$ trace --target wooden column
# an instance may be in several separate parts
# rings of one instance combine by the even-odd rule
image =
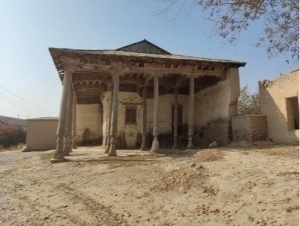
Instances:
[[[190,85],[189,102],[189,117],[188,134],[188,143],[187,148],[189,149],[193,148],[193,136],[194,112],[194,77],[191,77],[190,80]]]
[[[178,147],[178,88],[176,85],[174,90],[175,92],[174,112],[174,138],[173,149],[177,149]]]
[[[77,133],[76,128],[76,109],[77,101],[76,96],[74,91],[73,98],[73,118],[72,116],[73,120],[73,127],[72,125],[73,131],[73,135],[72,133],[73,137],[72,146],[73,149],[77,149],[76,138]]]
[[[111,130],[111,126],[112,120],[111,122],[112,117],[112,113],[113,97],[113,90],[114,92],[113,86],[109,87],[111,88],[111,96],[109,105],[108,114],[108,120],[107,137],[105,153],[108,153],[110,148],[111,140],[111,135],[110,137]]]
[[[147,150],[146,144],[147,130],[147,90],[146,81],[143,87],[143,114],[142,131],[142,142],[140,150],[145,151]]]
[[[57,144],[54,156],[50,161],[51,163],[55,163],[65,161],[63,152],[64,140],[66,124],[66,120],[67,114],[66,116],[67,110],[68,96],[70,93],[70,73],[69,71],[65,71],[63,82],[63,88],[61,100],[60,111],[59,116],[59,120],[57,132]]]
[[[101,99],[100,102],[98,105],[99,114],[98,121],[99,119],[98,126],[98,133],[100,138],[102,136],[103,139],[103,126],[102,121],[103,123],[102,118],[103,116],[102,105]],[[100,99],[100,97],[98,98]],[[103,143],[103,140],[102,141]]]
[[[111,129],[110,134],[111,138],[110,139],[110,148],[108,154],[110,156],[115,156],[117,155],[116,150],[116,139],[117,133],[118,115],[118,103],[119,85],[119,75],[117,72],[114,76],[113,96],[112,103]]]
[[[65,137],[63,151],[65,156],[69,155],[70,151],[71,153],[72,145],[72,136],[71,138],[72,130],[72,120],[73,102],[73,98],[72,81],[72,77],[70,78],[69,91],[68,98],[67,109],[66,116],[67,114],[66,122]]]
[[[150,152],[158,152],[159,150],[158,133],[158,122],[159,118],[158,114],[159,108],[158,104],[159,90],[159,82],[158,75],[155,75],[154,78],[154,106],[153,111],[154,109],[153,116],[153,134],[154,138],[152,144],[152,146]]]

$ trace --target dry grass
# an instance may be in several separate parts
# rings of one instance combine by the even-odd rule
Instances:
[[[204,162],[209,162],[222,160],[224,157],[224,153],[222,151],[214,149],[205,149],[207,150],[199,151],[193,156],[198,160],[200,160]]]
[[[54,154],[54,152],[47,152],[49,153],[44,153],[40,154],[41,160],[44,162],[49,162],[50,159],[53,158]]]
[[[205,179],[205,173],[204,175],[205,170],[203,166],[199,165],[200,166],[188,166],[162,173],[162,177],[157,180],[157,185],[152,188],[156,190],[163,192],[167,192],[176,188],[178,188],[177,189],[181,187],[185,189],[188,189],[195,182],[199,183],[202,181],[201,180]]]
[[[299,147],[294,147],[290,148],[283,148],[273,149],[269,149],[261,152],[264,154],[270,156],[282,156],[293,157],[297,157],[298,159],[299,155]]]
[[[4,148],[1,144],[0,147],[0,152],[7,151],[22,150],[22,148],[23,148],[25,144],[24,143],[20,143],[17,145],[13,145],[7,148]]]

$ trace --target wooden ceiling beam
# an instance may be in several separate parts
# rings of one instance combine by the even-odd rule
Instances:
[[[130,73],[130,76],[135,73],[140,74],[157,74],[160,76],[172,74],[178,74],[190,76],[198,76],[209,75],[213,76],[220,75],[224,75],[226,67],[222,66],[209,65],[205,64],[187,65],[178,64],[178,66],[174,66],[175,64],[144,63],[141,68],[140,63],[133,66],[131,64],[119,63],[113,63],[109,66],[103,65],[98,66],[90,63],[86,64],[79,65],[75,63],[69,63],[66,67],[70,68],[76,74],[83,73],[92,73],[101,75],[119,73],[120,77]],[[98,67],[97,71],[94,67]]]

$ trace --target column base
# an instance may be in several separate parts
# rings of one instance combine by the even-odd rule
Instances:
[[[74,138],[72,141],[72,149],[77,149],[77,147],[76,140]]]
[[[174,138],[173,149],[178,149],[178,136],[175,136]]]
[[[108,152],[108,156],[117,156],[116,149],[116,147],[114,143],[110,145],[110,148]]]
[[[110,147],[110,145],[107,145],[105,149],[104,153],[109,153]]]
[[[140,151],[147,151],[146,143],[147,142],[143,141],[141,146]]]
[[[148,151],[146,147],[142,148],[140,148],[140,151]]]
[[[193,147],[193,142],[191,141],[189,141],[187,147],[188,149],[192,149]]]
[[[157,139],[158,138],[154,138],[153,143],[152,141],[152,146],[150,152],[153,152],[158,153],[159,149],[159,143]]]
[[[66,159],[65,158],[59,159],[52,158],[51,160],[50,158],[50,163],[58,163],[66,161]]]

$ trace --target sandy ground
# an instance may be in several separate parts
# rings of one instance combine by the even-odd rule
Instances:
[[[135,225],[162,225],[166,226],[177,225],[181,226],[194,225],[298,225],[299,217],[299,192],[298,188],[299,172],[299,148],[295,146],[280,146],[260,144],[241,148],[238,144],[222,148],[188,151],[179,151],[174,154],[149,155],[149,152],[141,152],[136,150],[118,151],[119,157],[107,157],[101,147],[80,148],[73,151],[65,163],[50,164],[49,160],[53,155],[53,151],[22,153],[18,151],[10,151],[0,152],[0,225]]]

